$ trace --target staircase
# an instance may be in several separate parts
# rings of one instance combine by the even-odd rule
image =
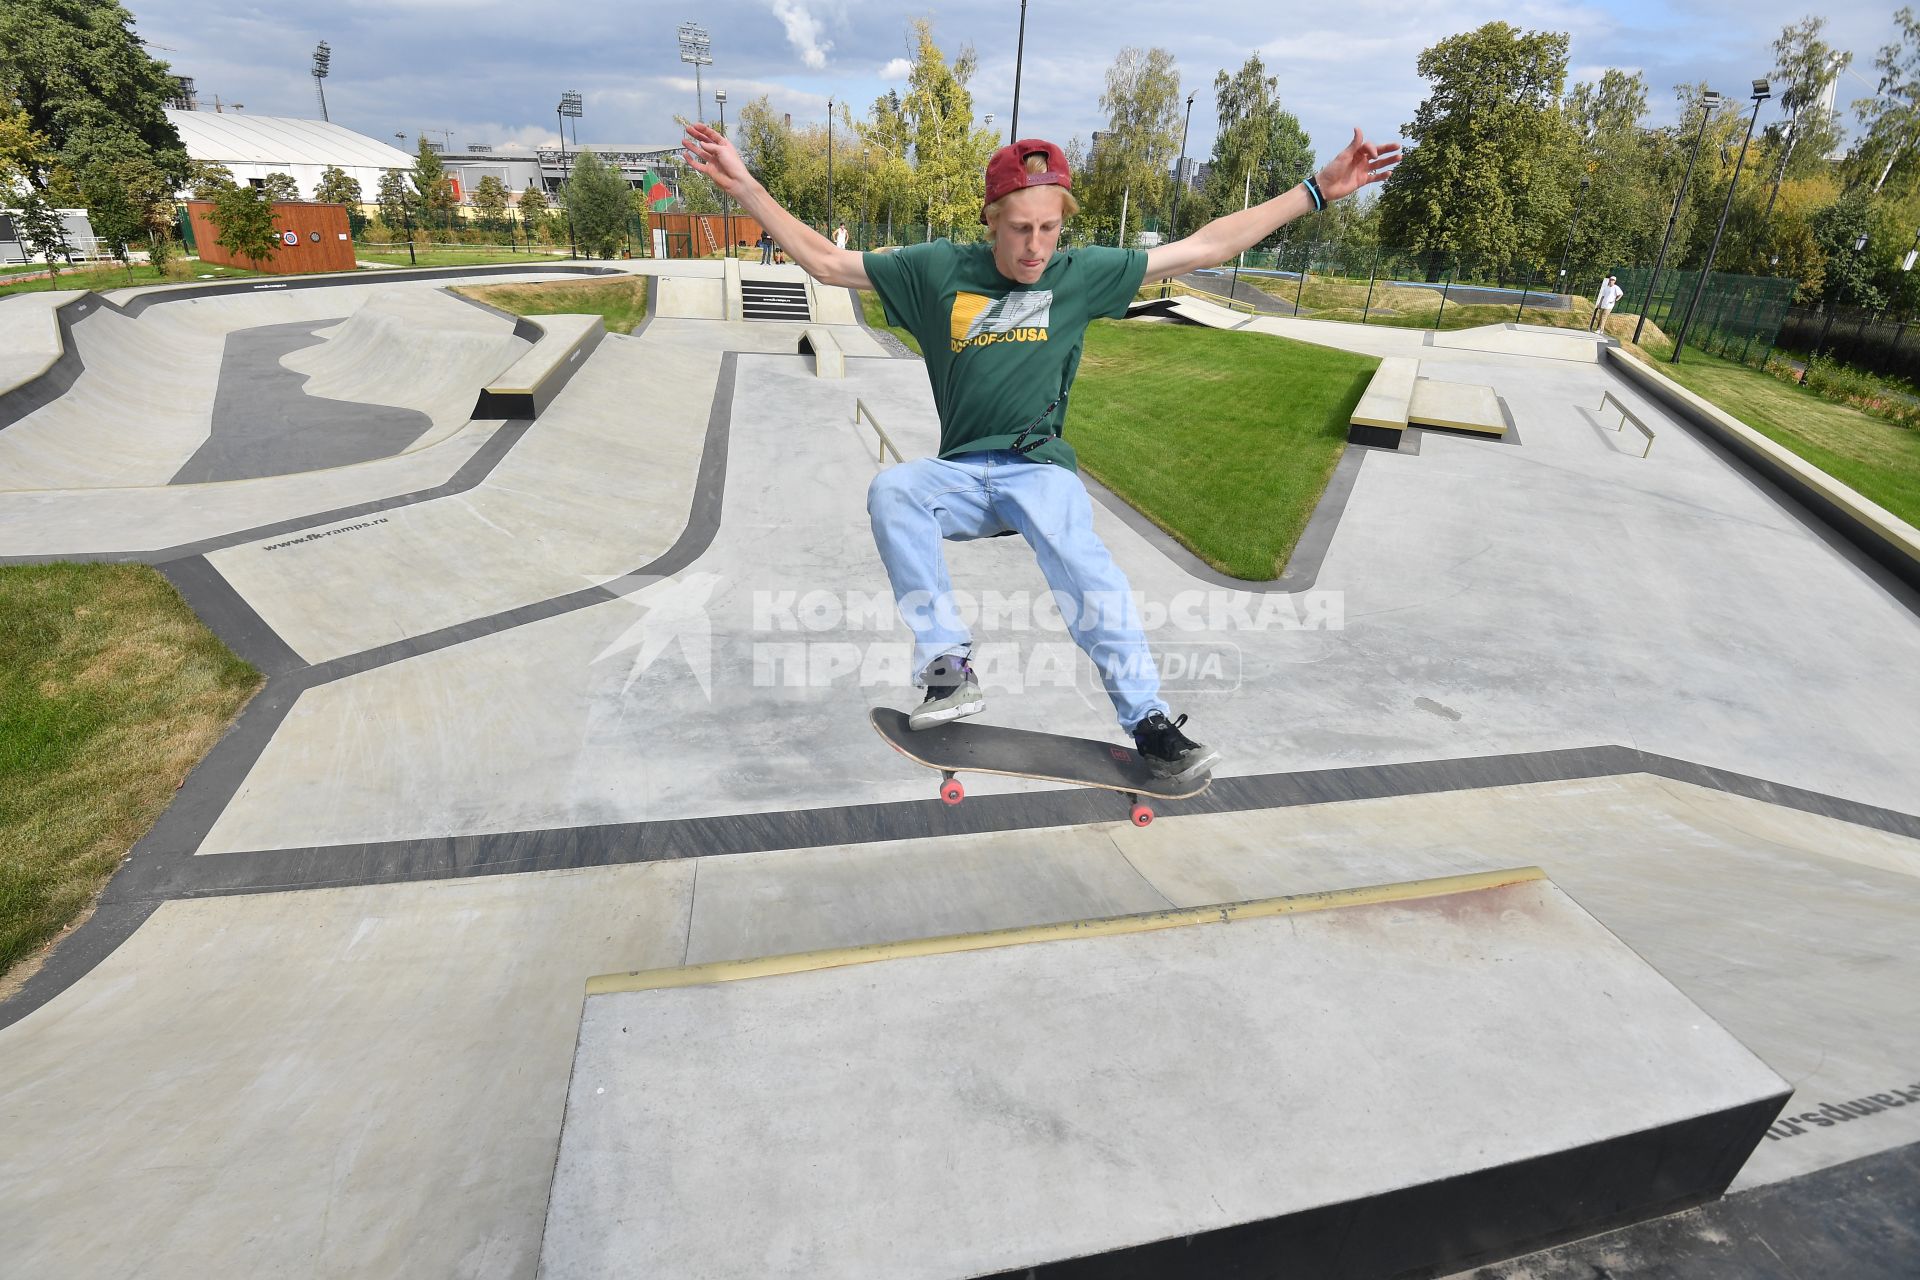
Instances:
[[[745,320],[768,320],[806,323],[812,319],[806,285],[801,281],[741,280],[742,315]]]

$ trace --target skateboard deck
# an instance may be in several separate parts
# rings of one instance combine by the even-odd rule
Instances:
[[[890,746],[914,762],[943,774],[940,797],[951,806],[964,800],[965,789],[955,775],[963,770],[1106,789],[1123,794],[1132,801],[1131,819],[1142,827],[1153,821],[1152,799],[1183,799],[1203,793],[1213,784],[1210,773],[1184,782],[1156,777],[1133,746],[970,722],[943,725],[917,732],[909,728],[907,713],[884,707],[870,711],[870,724]]]

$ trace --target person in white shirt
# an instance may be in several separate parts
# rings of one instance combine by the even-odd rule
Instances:
[[[1616,276],[1609,275],[1604,280],[1596,300],[1596,308],[1590,326],[1591,331],[1604,333],[1606,324],[1616,303],[1624,294],[1624,290],[1618,285]]]
[[[841,223],[834,232],[833,241],[836,248],[844,250],[848,242],[848,230],[845,224]]]

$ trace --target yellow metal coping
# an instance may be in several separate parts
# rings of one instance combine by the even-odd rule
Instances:
[[[602,975],[587,980],[587,996],[685,987],[800,973],[892,960],[964,953],[1025,944],[1128,935],[1182,927],[1278,917],[1286,915],[1417,900],[1487,890],[1547,879],[1538,866],[1447,877],[1078,921],[794,953],[786,955]]]

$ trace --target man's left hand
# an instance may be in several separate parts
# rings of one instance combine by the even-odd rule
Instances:
[[[1371,183],[1384,181],[1401,158],[1401,148],[1398,142],[1371,144],[1366,142],[1360,129],[1356,127],[1351,141],[1341,153],[1319,171],[1317,180],[1322,195],[1328,203],[1344,197]]]

